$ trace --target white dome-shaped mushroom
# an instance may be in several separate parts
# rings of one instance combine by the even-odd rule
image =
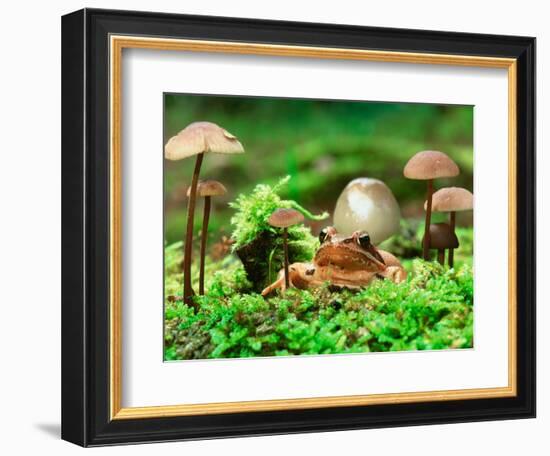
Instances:
[[[334,226],[338,232],[344,235],[350,235],[355,231],[366,231],[374,244],[379,244],[399,231],[400,219],[400,208],[392,192],[386,184],[378,179],[362,177],[353,180],[344,189],[337,201],[334,213]]]

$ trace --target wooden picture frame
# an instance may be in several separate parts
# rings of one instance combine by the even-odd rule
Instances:
[[[535,408],[535,38],[226,18],[86,9],[62,17],[62,153],[63,205],[62,226],[62,439],[84,446],[238,436],[369,428],[534,417]],[[509,106],[509,284],[509,379],[507,387],[463,390],[222,403],[126,408],[121,406],[121,229],[120,102],[121,86],[120,61],[123,49],[129,48],[318,58],[501,68],[508,70]]]

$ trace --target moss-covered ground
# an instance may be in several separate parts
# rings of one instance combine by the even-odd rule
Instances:
[[[473,308],[472,229],[462,228],[457,233],[461,241],[461,248],[457,251],[455,268],[441,267],[437,262],[426,262],[417,258],[403,259],[403,264],[409,273],[406,281],[398,285],[386,280],[378,280],[360,291],[334,290],[327,286],[310,290],[291,290],[265,299],[253,291],[240,261],[232,253],[217,262],[208,258],[206,276],[207,295],[195,298],[200,308],[198,312],[184,304],[181,299],[181,274],[182,244],[177,242],[165,248],[165,360],[325,354],[459,348],[473,347]],[[396,250],[406,247],[408,240],[398,236],[390,245]],[[195,290],[198,276],[194,275]]]

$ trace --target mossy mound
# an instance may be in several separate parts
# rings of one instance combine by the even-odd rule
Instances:
[[[327,213],[316,215],[312,214],[293,200],[283,200],[279,195],[282,188],[288,184],[291,177],[287,176],[279,181],[276,185],[259,184],[248,194],[241,194],[229,206],[236,210],[231,220],[233,231],[232,235],[233,249],[243,264],[245,272],[255,291],[260,291],[275,279],[277,272],[283,267],[283,243],[280,229],[275,228],[269,225],[268,220],[271,214],[278,208],[292,208],[298,210],[306,217],[312,220],[322,220],[328,217]],[[319,245],[318,239],[312,235],[310,229],[300,224],[288,228],[288,234],[289,262],[295,262],[310,261]]]

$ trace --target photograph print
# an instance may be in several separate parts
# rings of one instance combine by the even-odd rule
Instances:
[[[164,93],[164,361],[203,359],[320,355],[473,348],[474,299],[473,240],[473,106],[207,95]]]

